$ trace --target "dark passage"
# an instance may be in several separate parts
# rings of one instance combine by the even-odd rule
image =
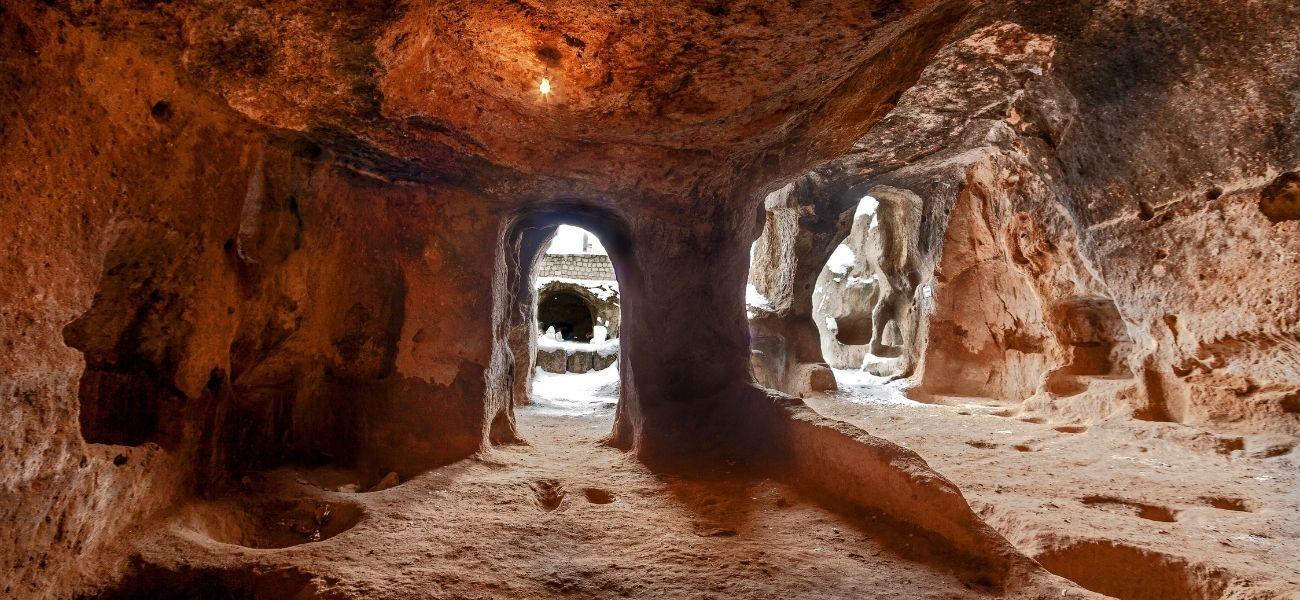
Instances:
[[[538,319],[540,330],[544,332],[549,328],[553,327],[560,332],[565,340],[582,341],[589,341],[593,338],[594,324],[592,309],[584,299],[574,293],[558,292],[543,297],[538,303]]]

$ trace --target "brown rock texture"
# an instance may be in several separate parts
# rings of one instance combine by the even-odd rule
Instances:
[[[961,586],[1022,598],[1082,591],[1049,574],[974,512],[959,489],[913,451],[816,412],[794,396],[835,387],[813,317],[812,289],[865,194],[879,199],[888,233],[855,236],[878,279],[867,347],[922,400],[971,395],[1078,420],[1132,417],[1250,435],[1300,436],[1300,179],[1300,8],[1286,0],[1250,3],[1147,0],[1135,3],[955,0],[766,2],[380,1],[55,0],[0,4],[0,403],[0,596],[26,598],[91,596],[162,569],[202,582],[211,546],[163,559],[140,556],[151,535],[256,548],[314,543],[378,521],[397,528],[399,506],[336,497],[355,492],[393,495],[426,473],[520,451],[514,406],[526,404],[536,349],[537,260],[559,224],[579,225],[601,237],[620,285],[620,398],[603,442],[661,472],[743,468],[853,519],[878,518],[922,541],[916,568],[951,574]],[[309,555],[220,555],[266,596],[310,595]],[[344,474],[322,496],[286,497],[262,472],[289,467]],[[544,513],[563,506],[563,485],[547,478],[530,484]],[[772,309],[748,320],[744,301],[747,280],[772,301]],[[256,534],[267,523],[285,524],[288,537]]]
[[[926,207],[919,224],[907,232],[920,255],[900,289],[909,297],[904,308],[919,313],[920,334],[891,373],[912,376],[917,397],[976,396],[1035,404],[1102,418],[1123,409],[1142,419],[1168,420],[1238,431],[1295,433],[1296,417],[1285,407],[1300,383],[1292,363],[1297,322],[1290,292],[1297,283],[1292,222],[1281,218],[1295,177],[1294,102],[1295,58],[1283,50],[1295,44],[1259,33],[1248,20],[1212,24],[1204,9],[1173,16],[1174,8],[1152,8],[1140,30],[1156,37],[1182,35],[1183,53],[1197,56],[1196,67],[1181,65],[1186,84],[1148,81],[1168,65],[1145,65],[1161,52],[1134,49],[1128,65],[1100,50],[1105,35],[1137,26],[1127,16],[1059,9],[1053,22],[1026,6],[1005,10],[1043,33],[1004,23],[987,26],[945,48],[893,111],[856,145],[857,150],[804,176],[793,188],[809,222],[788,238],[791,261],[802,265],[795,288],[808,289],[837,243],[846,238],[864,255],[873,255],[866,240],[849,237],[852,210],[863,195],[881,196],[881,208],[906,200]],[[1259,74],[1250,84],[1264,98],[1243,121],[1233,110],[1248,104],[1209,93],[1213,76],[1237,69]],[[1235,55],[1192,31],[1234,29],[1262,43]],[[1193,129],[1231,137],[1241,160],[1227,160],[1202,142],[1185,140]],[[1196,149],[1212,170],[1199,172],[1187,155],[1162,163],[1151,157],[1185,147]],[[808,304],[778,315],[782,328],[813,326]],[[1100,80],[1106,76],[1132,76],[1140,93],[1119,94]],[[1092,19],[1097,32],[1070,30],[1081,19]],[[759,261],[752,277],[761,282],[772,262]],[[820,363],[819,348],[801,362]],[[1084,393],[1095,385],[1108,388],[1101,395]],[[1113,382],[1126,400],[1116,405]],[[1138,110],[1151,119],[1134,122]]]

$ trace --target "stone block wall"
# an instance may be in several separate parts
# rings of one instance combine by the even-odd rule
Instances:
[[[538,269],[538,276],[543,277],[596,280],[615,280],[614,270],[608,256],[601,254],[544,254]]]

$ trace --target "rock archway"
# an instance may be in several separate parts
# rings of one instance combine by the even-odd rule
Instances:
[[[565,340],[591,341],[596,323],[595,309],[585,298],[575,292],[555,290],[547,292],[538,299],[538,326],[543,331],[554,328]]]

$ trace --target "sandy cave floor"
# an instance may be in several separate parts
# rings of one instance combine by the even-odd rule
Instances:
[[[282,494],[307,493],[321,500],[359,503],[364,513],[355,527],[322,541],[280,549],[251,549],[212,540],[231,534],[174,516],[170,527],[140,543],[142,560],[167,571],[148,573],[146,588],[170,579],[181,592],[251,585],[261,594],[370,598],[463,598],[578,597],[745,598],[982,597],[944,570],[905,558],[908,535],[884,528],[872,529],[807,502],[786,485],[726,470],[683,474],[655,474],[632,456],[599,442],[612,426],[613,399],[553,402],[541,397],[537,405],[518,410],[519,429],[528,444],[507,447],[418,476],[394,488],[373,493],[345,494],[327,492],[347,477],[337,472],[284,470],[268,475],[265,486]]]
[[[257,494],[309,497],[306,535],[313,535],[311,508],[333,507],[320,541],[281,548],[249,548],[238,545],[281,546],[294,541],[250,533],[249,529],[283,530],[290,516],[219,517],[229,504],[194,504],[133,542],[146,573],[122,585],[121,592],[216,597],[251,593],[266,597],[409,598],[632,597],[695,598],[986,598],[943,568],[908,559],[906,533],[853,521],[806,501],[786,485],[728,470],[679,474],[654,473],[632,456],[600,444],[613,419],[609,373],[578,378],[542,381],[537,405],[518,410],[519,431],[529,444],[505,447],[413,478],[391,489],[368,493],[334,492],[359,475],[335,471],[278,471],[244,484]],[[1076,434],[1056,430],[1054,424],[1024,422],[986,405],[948,406],[919,404],[903,399],[896,389],[867,382],[809,400],[817,410],[911,447],[960,485],[978,512],[1030,556],[1067,547],[1056,568],[1074,568],[1076,578],[1125,569],[1195,579],[1189,594],[1228,582],[1261,592],[1300,589],[1300,530],[1295,501],[1295,463],[1286,457],[1257,460],[1195,448],[1184,432],[1144,431],[1128,426],[1096,426]],[[1061,598],[1082,595],[1062,585]],[[567,385],[581,397],[563,397]]]
[[[943,405],[908,401],[897,388],[872,377],[837,371],[842,389],[805,399],[817,412],[855,425],[919,452],[931,466],[957,483],[976,512],[1017,547],[1052,570],[1099,592],[1133,578],[1168,582],[1170,597],[1300,597],[1300,455],[1287,443],[1214,434],[1184,425],[1117,418],[1089,424],[1020,413],[987,398],[946,398]]]

